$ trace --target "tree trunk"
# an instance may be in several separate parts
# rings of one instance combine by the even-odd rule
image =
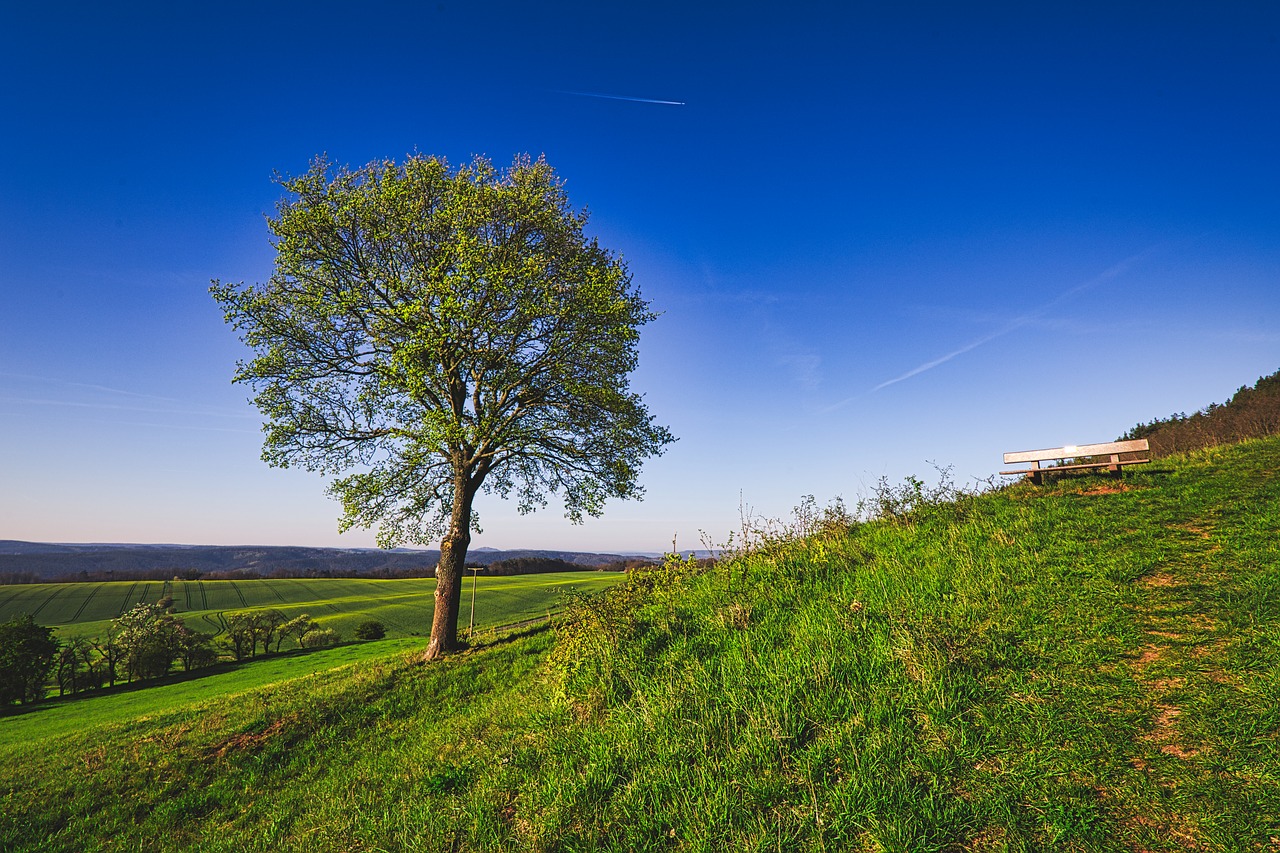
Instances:
[[[436,570],[437,583],[430,643],[425,655],[426,660],[438,659],[460,648],[457,637],[457,628],[466,558],[470,540],[471,509],[477,485],[464,475],[455,475],[454,496],[449,532],[441,539],[440,557]]]

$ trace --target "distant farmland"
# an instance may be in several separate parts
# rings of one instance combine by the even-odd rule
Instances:
[[[234,611],[276,609],[290,617],[304,613],[350,639],[356,625],[369,618],[384,622],[389,638],[429,634],[434,603],[434,578],[386,580],[345,578],[341,579],[262,579],[211,581],[195,580],[35,584],[0,587],[0,622],[28,612],[40,624],[56,628],[60,637],[96,636],[108,629],[110,621],[139,603],[151,603],[171,597],[175,613],[193,629],[217,635],[224,631],[225,615]],[[475,627],[488,628],[520,622],[559,609],[563,590],[573,589],[584,593],[603,589],[621,579],[621,572],[569,572],[478,578],[475,601]],[[460,628],[464,631],[471,620],[471,579],[467,579],[461,609]]]

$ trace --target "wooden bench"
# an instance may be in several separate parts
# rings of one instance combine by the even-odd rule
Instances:
[[[1120,476],[1123,466],[1150,462],[1148,439],[1135,440],[1025,451],[1004,453],[1004,464],[1030,463],[1031,468],[999,472],[1003,475],[1023,474],[1035,484],[1043,483],[1043,474],[1094,468],[1106,468],[1115,476]],[[1122,454],[1140,454],[1141,458],[1120,459]],[[1054,461],[1059,464],[1042,467],[1040,462]],[[1091,461],[1083,462],[1079,460],[1092,457]]]

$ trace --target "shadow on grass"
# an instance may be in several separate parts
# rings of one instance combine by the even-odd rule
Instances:
[[[479,631],[471,638],[460,638],[458,648],[442,660],[454,659],[461,656],[479,653],[505,646],[520,640],[538,635],[552,630],[554,624],[548,616],[539,616],[537,618],[495,627]],[[415,657],[418,663],[432,663],[424,658],[425,648]]]
[[[350,640],[321,648],[280,651],[238,661],[225,661],[193,671],[174,672],[164,676],[82,691],[74,694],[47,697],[39,702],[0,709],[0,720],[26,716],[61,707],[67,704],[99,697],[127,694],[152,688],[190,682],[235,671],[256,663],[306,657],[315,653],[379,642],[371,641]],[[545,615],[534,618],[477,632],[475,639],[459,650],[458,654],[477,652],[506,645],[526,637],[530,637],[551,630],[552,624]]]
[[[1029,491],[1038,492],[1050,492],[1055,486],[1063,487],[1093,484],[1123,488],[1130,486],[1140,486],[1153,480],[1169,476],[1176,473],[1173,468],[1146,468],[1140,471],[1134,471],[1125,476],[1116,476],[1106,472],[1088,471],[1069,471],[1057,472],[1052,468],[1041,469],[1044,482],[1038,485],[1025,477],[1014,482],[1003,484],[1003,488],[1024,487]]]
[[[502,646],[524,638],[531,637],[551,630],[553,625],[548,617],[542,616],[537,618],[497,628],[483,633],[465,646],[461,651],[474,652]]]

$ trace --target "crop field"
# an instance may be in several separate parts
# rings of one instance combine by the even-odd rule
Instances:
[[[38,624],[54,627],[62,638],[100,635],[120,615],[139,603],[151,603],[171,596],[176,614],[194,629],[218,635],[225,629],[225,615],[238,611],[276,609],[290,617],[305,613],[348,638],[359,622],[374,618],[386,625],[388,637],[408,637],[429,634],[434,602],[434,578],[393,580],[344,578],[340,579],[266,579],[214,581],[160,581],[32,584],[0,587],[0,622],[22,614],[31,614]],[[583,592],[598,591],[616,582],[621,574],[600,572],[570,572],[476,578],[474,624],[480,630],[536,618],[560,608],[562,592],[571,589]],[[466,578],[459,625],[464,631],[471,622],[472,578]]]

